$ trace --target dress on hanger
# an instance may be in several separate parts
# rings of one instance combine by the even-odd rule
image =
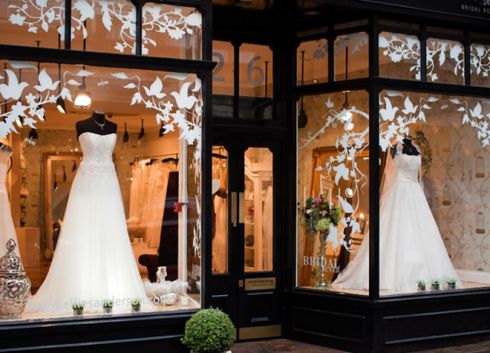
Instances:
[[[116,143],[117,134],[100,135],[90,132],[84,132],[78,137],[83,153],[83,158],[72,185],[60,235],[53,259],[46,278],[37,293],[29,300],[27,310],[38,312],[63,312],[70,311],[73,303],[85,302],[85,311],[100,311],[104,300],[113,299],[114,312],[129,310],[132,299],[140,298],[143,308],[152,306],[146,301],[145,290],[133,254],[128,234],[123,203],[119,184],[112,159],[112,153]]]
[[[9,147],[2,146],[0,149],[0,257],[4,255],[7,251],[6,246],[7,241],[12,238],[16,243],[15,253],[19,256],[18,246],[19,246],[12,217],[10,205],[6,185],[6,179],[8,172],[10,160],[12,153]]]
[[[396,156],[392,159],[389,152],[385,172],[385,179],[381,194],[380,209],[380,271],[380,290],[395,292],[412,292],[416,290],[418,281],[423,280],[429,286],[432,281],[437,280],[442,284],[449,279],[459,280],[441,237],[436,223],[428,204],[419,178],[421,169],[421,155],[408,155],[403,153],[398,143]],[[369,289],[369,235],[363,241],[355,257],[333,283],[333,288],[358,289]]]

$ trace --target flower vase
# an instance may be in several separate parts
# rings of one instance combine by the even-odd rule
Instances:
[[[317,276],[316,287],[323,290],[327,290],[330,284],[325,272],[326,272],[326,261],[325,257],[326,253],[326,248],[328,235],[328,231],[319,231],[320,242],[320,246],[318,256],[317,268],[316,273]]]

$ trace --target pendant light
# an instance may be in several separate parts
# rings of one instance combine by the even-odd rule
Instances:
[[[138,135],[138,139],[142,139],[145,135],[144,124],[144,119],[141,119],[141,126],[140,131]]]
[[[342,111],[340,113],[340,118],[346,122],[348,122],[348,124],[346,128],[346,130],[352,130],[354,126],[353,122],[352,124],[352,119],[353,115],[352,114],[349,110],[349,103],[348,98],[349,91],[345,91],[345,95],[344,102],[342,107]],[[349,48],[350,47],[346,46],[345,53],[345,79],[347,82],[348,78],[349,63],[348,58],[349,52]]]
[[[45,114],[41,113],[42,106],[40,103],[36,108],[36,116],[39,120],[44,121],[45,121],[46,117]],[[41,70],[41,66],[39,60],[37,63],[37,69],[38,75],[40,74]],[[38,48],[40,47],[40,40],[36,40],[37,49]],[[38,95],[40,102],[42,99],[42,98],[40,94]],[[40,85],[39,78],[38,80],[38,85]]]
[[[87,109],[91,106],[92,102],[92,98],[90,93],[87,89],[86,84],[86,78],[85,74],[82,78],[82,84],[74,99],[74,105],[76,108]],[[83,41],[83,50],[85,53],[86,49],[86,38],[84,38]],[[85,65],[82,66],[83,70],[84,72],[85,70]],[[86,20],[85,22],[85,27],[86,25]]]
[[[298,128],[305,128],[308,122],[308,118],[304,109],[303,95],[302,97],[301,95],[300,102],[300,109],[298,117]],[[304,58],[305,50],[301,50],[301,84],[303,87],[304,83]]]
[[[129,134],[127,128],[127,123],[125,123],[125,127],[123,137],[123,143],[127,143],[129,140]]]
[[[56,106],[59,112],[63,114],[66,114],[66,108],[64,99],[61,96],[61,65],[62,64],[58,63],[58,78],[59,82],[58,89],[58,97],[56,101]],[[58,49],[61,49],[61,37],[59,33],[58,34]]]

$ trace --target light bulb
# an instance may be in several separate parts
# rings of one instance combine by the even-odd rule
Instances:
[[[346,131],[350,131],[353,130],[354,126],[354,125],[351,121],[350,124],[349,122],[345,128]]]
[[[342,113],[341,114],[341,119],[345,121],[347,121],[351,119],[352,119],[352,113],[349,111],[345,109],[344,109]]]
[[[77,94],[75,98],[73,103],[76,108],[79,108],[86,109],[90,107],[92,103],[92,99],[90,94],[87,90],[81,89]]]

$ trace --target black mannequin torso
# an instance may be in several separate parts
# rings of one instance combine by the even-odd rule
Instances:
[[[83,133],[88,132],[100,135],[106,135],[118,132],[117,131],[117,124],[111,122],[106,119],[104,114],[99,112],[94,111],[88,119],[82,120],[76,123],[77,138]]]
[[[408,137],[404,137],[402,141],[402,153],[407,155],[411,155],[415,156],[420,154],[420,153],[415,145],[413,145],[412,140],[412,139]],[[397,153],[397,144],[395,144],[392,148],[392,155],[393,159],[396,155]]]

